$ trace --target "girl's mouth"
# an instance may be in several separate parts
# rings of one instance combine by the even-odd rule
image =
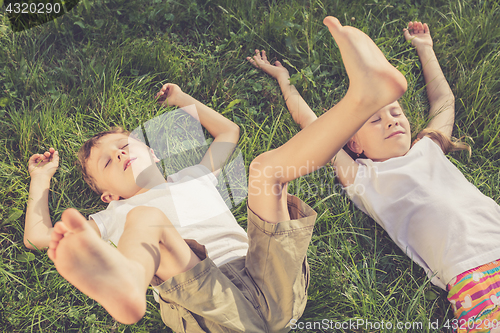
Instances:
[[[402,131],[397,131],[391,134],[387,137],[385,138],[388,139],[395,136],[400,134],[404,134],[404,132]]]

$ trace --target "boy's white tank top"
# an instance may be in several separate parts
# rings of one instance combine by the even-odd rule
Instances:
[[[166,182],[146,192],[127,199],[112,201],[108,206],[106,210],[90,215],[99,227],[102,239],[117,244],[123,232],[128,212],[138,206],[156,207],[163,211],[175,228],[184,239],[193,239],[205,246],[209,256],[218,267],[232,260],[246,255],[248,248],[248,238],[246,232],[238,223],[216,189],[217,179],[208,169],[201,165],[194,165],[169,176]]]
[[[493,261],[500,259],[500,207],[495,201],[481,193],[446,157],[439,146],[430,138],[424,137],[414,145],[406,155],[381,162],[375,162],[369,159],[357,159],[359,167],[354,183],[346,188],[347,193],[356,206],[370,216],[386,230],[389,235],[402,250],[425,270],[434,284],[444,289],[449,282],[460,273]]]

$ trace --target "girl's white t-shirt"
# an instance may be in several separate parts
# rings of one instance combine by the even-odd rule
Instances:
[[[500,207],[495,201],[481,193],[446,157],[438,144],[428,137],[424,137],[414,145],[406,155],[381,162],[375,162],[369,159],[356,159],[359,167],[354,183],[344,189],[355,205],[381,225],[400,248],[414,261],[424,268],[434,284],[444,289],[449,282],[460,273],[493,261],[500,259]]]
[[[163,211],[179,233],[183,239],[193,239],[205,246],[209,256],[215,264],[219,266],[232,260],[246,255],[248,248],[248,237],[243,228],[239,225],[216,189],[217,179],[207,168],[201,165],[197,165],[182,170],[175,174],[168,176],[167,183],[160,184],[144,193],[132,197],[128,199],[113,201],[109,204],[106,210],[90,215],[98,226],[103,240],[117,244],[123,232],[126,219],[128,212],[135,207],[140,206],[156,207]]]

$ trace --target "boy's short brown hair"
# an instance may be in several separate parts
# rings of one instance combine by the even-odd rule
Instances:
[[[109,130],[98,133],[84,143],[78,152],[78,163],[84,179],[86,183],[90,186],[93,191],[100,195],[104,192],[100,189],[99,189],[93,178],[89,173],[86,164],[87,161],[90,156],[92,148],[96,146],[101,138],[107,135],[114,134],[125,134],[129,136],[130,132],[120,127],[114,127]]]

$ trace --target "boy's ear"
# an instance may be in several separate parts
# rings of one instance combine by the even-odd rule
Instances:
[[[116,200],[120,200],[121,199],[120,196],[111,194],[112,193],[105,191],[101,196],[101,200],[106,203],[109,203]]]
[[[154,152],[155,151],[151,148],[150,147],[150,152],[152,156],[155,163],[161,162],[160,161],[160,159],[158,159]]]
[[[348,148],[354,153],[356,154],[360,154],[363,153],[363,150],[360,146],[355,140],[354,138],[351,138],[347,143]]]

